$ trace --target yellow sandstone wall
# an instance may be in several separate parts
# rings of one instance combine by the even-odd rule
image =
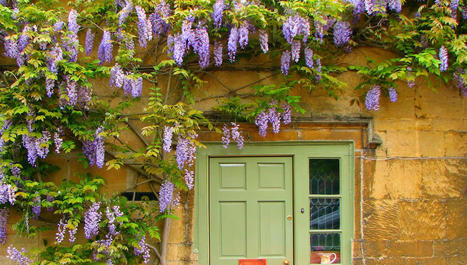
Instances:
[[[417,265],[421,264],[444,265],[464,264],[467,259],[466,185],[467,180],[466,139],[466,101],[452,85],[445,86],[435,79],[430,80],[436,91],[432,90],[424,79],[417,79],[417,86],[412,89],[400,82],[398,90],[400,99],[395,103],[391,103],[384,96],[381,101],[381,109],[376,112],[366,111],[361,91],[352,90],[361,81],[354,73],[344,73],[339,78],[348,83],[348,88],[342,91],[338,100],[331,99],[325,91],[315,90],[311,94],[298,88],[294,93],[302,96],[303,106],[307,111],[303,116],[310,119],[345,120],[366,117],[373,118],[374,132],[381,138],[382,144],[375,149],[370,148],[366,139],[366,128],[332,123],[316,125],[298,124],[286,126],[279,135],[268,135],[267,141],[282,140],[326,140],[355,139],[355,216],[354,265]],[[184,194],[185,203],[175,211],[181,218],[172,222],[168,250],[168,265],[198,265],[196,255],[192,253],[194,193]],[[214,72],[215,78],[208,75],[204,77],[207,82],[201,90],[193,92],[200,97],[209,97],[226,94],[226,90],[216,79],[234,89],[269,75],[267,72]],[[131,169],[113,170],[90,170],[108,180],[103,192],[113,193],[131,188],[139,177]],[[0,248],[0,264],[10,264],[6,257],[6,246],[12,244],[30,249],[43,246],[43,239],[47,239],[49,244],[54,244],[54,231],[41,233],[38,238],[28,239],[17,236],[10,228],[7,244]],[[61,171],[54,176],[54,180],[66,179],[76,179],[76,172],[83,172],[76,160],[76,153],[65,157],[54,157],[50,159],[62,165]],[[366,56],[381,60],[391,57],[389,53],[377,49],[363,48],[342,57],[341,64],[347,64],[366,61]],[[96,82],[96,93],[105,94],[110,90],[105,79]],[[125,132],[123,140],[138,146],[143,145],[131,132]],[[250,140],[262,140],[256,135],[254,126],[245,126],[245,133]],[[206,111],[220,99],[198,101],[198,107]],[[199,135],[206,140],[219,140],[218,136],[207,133]],[[261,83],[277,82],[282,79],[278,76],[266,80]],[[350,105],[350,100],[358,98],[363,104]],[[131,111],[138,112],[143,104],[137,104]],[[170,93],[170,99],[175,100],[180,96]],[[149,186],[140,186],[137,190],[149,190]],[[251,88],[244,88],[238,93],[247,93]],[[9,225],[18,218],[13,213]],[[244,63],[253,65],[259,62],[252,61]],[[136,127],[142,126],[133,120]],[[143,96],[142,103],[148,99]]]

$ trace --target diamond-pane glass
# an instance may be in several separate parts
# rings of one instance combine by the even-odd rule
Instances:
[[[310,260],[310,264],[335,264],[340,263],[340,233],[322,233],[316,234],[312,233],[310,237],[311,245]]]
[[[310,199],[310,229],[314,230],[319,229],[340,229],[340,213],[339,209],[340,205],[340,199],[315,198],[317,199]]]
[[[339,159],[310,159],[309,164],[310,190],[310,194],[340,194],[339,185]]]

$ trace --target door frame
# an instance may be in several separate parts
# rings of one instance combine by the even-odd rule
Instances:
[[[296,181],[301,177],[308,180],[308,159],[313,158],[334,158],[340,160],[340,179],[343,195],[341,211],[341,217],[348,217],[341,220],[342,231],[341,248],[341,264],[352,265],[352,241],[354,229],[354,151],[354,141],[288,141],[284,142],[256,142],[248,143],[240,150],[232,144],[225,150],[220,142],[203,143],[207,146],[198,150],[195,171],[196,176],[195,181],[194,237],[193,252],[198,254],[198,265],[214,265],[209,262],[210,253],[209,194],[209,157],[255,156],[292,156],[293,180],[293,208],[294,234],[294,265],[309,265],[309,255],[302,254],[310,252],[310,238],[307,232],[297,228],[309,227],[309,212],[308,185],[303,185],[303,181]],[[304,213],[299,212],[301,208],[305,209]]]

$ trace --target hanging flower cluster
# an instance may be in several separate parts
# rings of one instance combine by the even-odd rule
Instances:
[[[19,250],[11,246],[9,246],[7,250],[7,254],[8,254],[6,257],[11,260],[16,262],[20,265],[29,265],[31,261],[30,262],[29,258],[24,255],[25,251],[25,250],[23,247],[20,252]]]
[[[231,124],[231,128],[229,129],[226,124],[224,124],[223,129],[222,143],[224,148],[227,148],[231,140],[237,142],[237,145],[238,149],[242,149],[244,144],[244,138],[239,130],[239,125],[236,123],[232,122]]]
[[[137,77],[133,74],[128,72],[126,73],[122,70],[121,66],[117,63],[111,68],[109,82],[110,86],[119,88],[123,88],[124,94],[129,95],[135,98],[141,96],[143,87],[143,77]]]
[[[380,98],[381,90],[380,86],[376,85],[375,85],[367,92],[366,97],[365,104],[367,109],[370,110],[379,110],[379,102]]]
[[[90,239],[97,235],[99,232],[99,228],[102,215],[102,214],[99,210],[101,202],[96,202],[92,204],[92,205],[85,214],[84,221],[85,222],[84,226],[84,230],[86,239]]]
[[[7,236],[7,224],[8,214],[8,210],[7,208],[4,208],[0,209],[0,242],[3,246],[6,242]]]
[[[145,236],[143,236],[138,242],[138,246],[134,247],[134,252],[135,256],[141,256],[143,257],[143,261],[146,265],[147,264],[150,262],[150,251],[148,245],[147,245]]]
[[[282,106],[284,112],[280,113],[278,112],[276,107],[272,107],[268,109],[264,110],[256,116],[255,123],[258,127],[258,132],[260,136],[265,137],[267,133],[268,126],[269,122],[272,125],[273,133],[276,134],[280,132],[281,120],[285,126],[291,122],[291,109],[288,104],[284,103]],[[272,102],[270,105],[274,106],[277,105],[277,102]]]
[[[88,158],[89,164],[91,166],[95,165],[100,168],[102,168],[104,164],[105,155],[104,140],[103,136],[101,134],[104,129],[101,125],[96,131],[94,135],[94,140],[92,141],[87,140],[82,142],[82,147],[84,155]]]
[[[159,208],[160,212],[163,212],[169,209],[173,199],[174,189],[174,185],[171,181],[166,180],[161,184],[159,194]]]

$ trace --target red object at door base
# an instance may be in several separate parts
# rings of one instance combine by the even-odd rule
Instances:
[[[266,265],[266,259],[240,259],[239,261],[239,265]]]

